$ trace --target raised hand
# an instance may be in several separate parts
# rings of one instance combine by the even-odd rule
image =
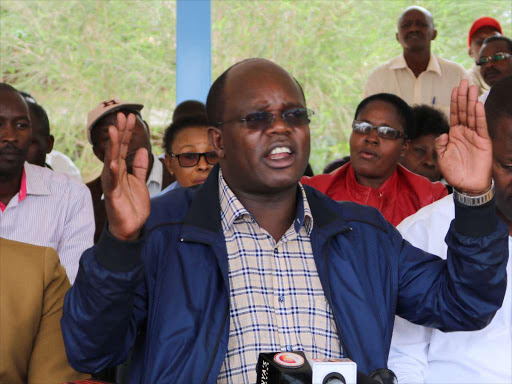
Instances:
[[[109,141],[104,160],[104,166],[101,178],[110,233],[117,238],[123,240],[137,239],[150,211],[150,198],[146,183],[146,177],[148,170],[149,160],[146,148],[140,148],[136,153],[133,164],[133,175],[127,172],[126,157],[136,119],[134,114],[129,114],[127,119],[123,113],[117,113],[117,126],[109,126]]]
[[[484,107],[482,103],[478,102],[478,90],[476,86],[469,87],[467,80],[462,80],[459,86],[453,89],[451,96],[450,113],[450,129],[449,134],[444,134],[438,137],[435,145],[441,172],[448,183],[456,189],[471,195],[480,195],[486,192],[491,186],[492,144],[488,133]]]

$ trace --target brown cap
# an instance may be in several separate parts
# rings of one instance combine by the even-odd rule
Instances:
[[[122,101],[118,99],[110,99],[112,100],[107,100],[100,103],[93,109],[88,113],[87,120],[87,136],[88,140],[92,145],[91,134],[91,130],[95,123],[100,119],[106,115],[113,112],[123,109],[128,110],[132,110],[138,114],[143,108],[143,104],[136,104]]]

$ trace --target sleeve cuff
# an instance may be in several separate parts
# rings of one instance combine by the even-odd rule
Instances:
[[[457,232],[465,236],[472,237],[481,237],[486,236],[492,233],[496,230],[497,224],[496,207],[495,198],[487,203],[480,206],[472,207],[462,204],[455,200],[455,228]]]
[[[95,247],[95,255],[98,262],[101,266],[114,272],[128,272],[132,270],[136,267],[141,264],[141,255],[145,240],[145,230],[144,227],[138,239],[134,240],[125,241],[117,239],[108,231],[108,222],[105,226],[99,241]]]

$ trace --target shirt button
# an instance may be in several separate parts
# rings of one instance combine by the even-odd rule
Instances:
[[[286,351],[291,352],[293,350],[292,347],[293,346],[287,345],[286,347]]]
[[[279,300],[280,303],[283,303],[284,301],[284,296],[279,296],[278,300]]]
[[[274,248],[274,253],[277,254],[278,253],[278,249],[276,248]]]

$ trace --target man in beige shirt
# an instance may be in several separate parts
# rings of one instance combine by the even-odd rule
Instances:
[[[480,67],[475,64],[475,61],[479,59],[479,53],[484,41],[491,36],[500,36],[502,33],[502,28],[498,21],[490,17],[481,17],[474,21],[470,29],[468,36],[468,55],[473,58],[473,65],[468,71],[468,75],[471,83],[479,87],[479,96],[490,90],[490,85],[486,83],[480,72]]]
[[[394,58],[375,69],[370,75],[364,89],[364,97],[383,92],[397,95],[410,104],[426,104],[440,109],[449,117],[450,98],[452,89],[458,85],[462,79],[468,78],[468,74],[461,65],[441,58],[431,54],[431,41],[435,39],[437,34],[431,12],[421,7],[413,6],[406,9],[399,18],[397,28],[396,39],[403,48],[403,54]]]

